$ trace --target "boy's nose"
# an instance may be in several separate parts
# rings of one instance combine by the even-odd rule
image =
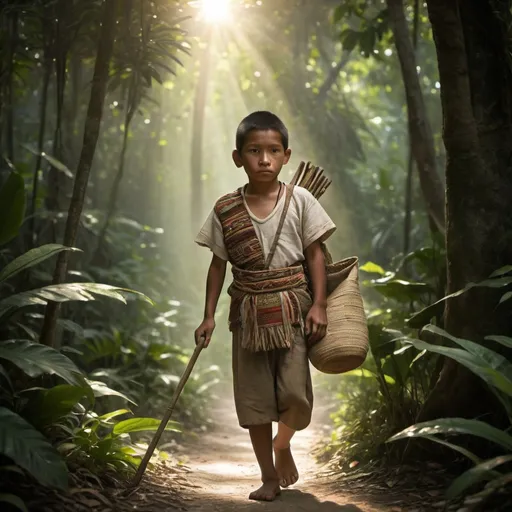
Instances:
[[[269,155],[265,152],[263,152],[261,156],[260,164],[263,165],[270,165],[270,160]]]

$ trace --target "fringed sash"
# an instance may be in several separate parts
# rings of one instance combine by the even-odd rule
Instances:
[[[222,197],[215,205],[215,210],[222,226],[226,249],[231,263],[234,280],[228,291],[231,296],[231,304],[229,318],[229,325],[231,332],[236,328],[242,328],[242,347],[253,352],[292,347],[293,327],[303,327],[303,315],[311,301],[308,290],[306,277],[302,265],[285,268],[269,270],[270,265],[293,192],[293,187],[286,186],[286,201],[273,244],[266,261],[257,235],[244,203],[241,189]]]
[[[229,290],[232,299],[230,313],[230,330],[241,326],[242,332],[242,347],[255,352],[291,347],[294,339],[294,327],[303,328],[303,315],[311,304],[311,299],[308,292],[307,282],[303,267],[301,265],[292,267],[259,271],[246,271],[233,266],[233,274],[234,280]]]

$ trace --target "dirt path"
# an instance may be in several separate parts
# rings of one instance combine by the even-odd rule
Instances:
[[[294,454],[301,476],[300,480],[292,489],[284,490],[279,498],[271,503],[254,502],[247,499],[248,494],[259,484],[259,469],[255,462],[247,432],[238,426],[232,402],[226,399],[214,411],[217,428],[184,447],[181,454],[189,471],[186,478],[191,486],[183,487],[180,492],[184,492],[186,503],[185,510],[192,512],[270,512],[274,511],[287,512],[356,512],[391,511],[391,508],[377,507],[336,493],[328,479],[320,480],[318,476],[320,468],[309,453],[320,436],[321,425],[315,417],[311,428],[297,434],[293,442]]]
[[[292,443],[293,451],[301,476],[299,481],[292,489],[287,489],[272,503],[249,501],[248,494],[259,485],[259,468],[255,462],[248,433],[238,426],[233,403],[228,392],[212,411],[215,428],[201,435],[189,434],[185,436],[188,441],[182,444],[173,443],[165,448],[171,456],[168,460],[158,460],[146,473],[140,485],[134,489],[119,482],[115,487],[106,487],[87,471],[83,474],[78,470],[74,473],[70,490],[66,493],[41,488],[26,490],[32,497],[29,508],[31,512],[260,512],[417,512],[437,510],[444,507],[443,502],[431,507],[426,498],[439,495],[440,491],[419,492],[413,476],[421,477],[421,470],[414,472],[412,468],[404,472],[413,480],[411,489],[391,489],[394,485],[393,476],[382,485],[369,482],[366,474],[349,476],[320,467],[310,453],[317,441],[325,437],[330,429],[321,418],[326,415],[317,405],[311,426],[305,431],[297,434]]]

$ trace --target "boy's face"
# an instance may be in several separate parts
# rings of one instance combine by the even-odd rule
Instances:
[[[243,167],[247,174],[250,182],[269,182],[275,180],[279,174],[283,166],[288,162],[291,155],[291,149],[284,150],[281,135],[279,132],[272,130],[253,130],[247,134],[243,148],[239,151],[237,150],[233,151],[233,159],[235,164],[238,168]]]

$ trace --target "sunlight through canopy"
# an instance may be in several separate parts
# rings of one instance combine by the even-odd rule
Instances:
[[[201,10],[202,16],[206,21],[210,23],[219,24],[224,22],[228,20],[230,13],[230,0],[201,0]]]

